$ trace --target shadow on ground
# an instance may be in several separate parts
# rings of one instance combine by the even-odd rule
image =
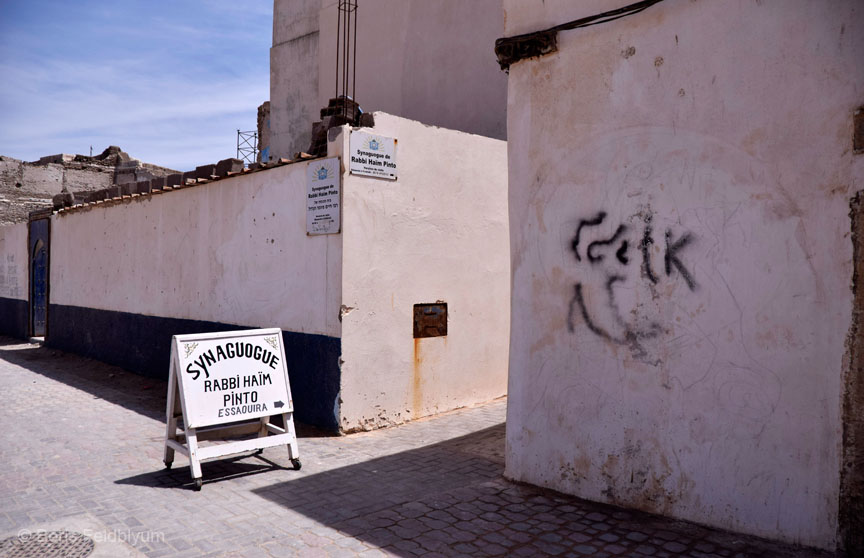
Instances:
[[[12,338],[0,336],[0,359],[82,391],[150,418],[164,423],[167,392],[167,381],[141,376],[118,367],[92,359]],[[338,434],[300,423],[295,423],[298,438],[310,438],[338,436]]]
[[[294,479],[254,489],[257,495],[372,546],[382,548],[401,556],[650,556],[687,556],[704,558],[787,557],[827,557],[831,554],[793,547],[585,501],[533,487],[514,484],[503,479],[504,424],[447,441],[310,474],[299,474]],[[161,422],[164,418],[166,383],[136,375],[104,363],[0,337],[0,359]],[[267,458],[245,455],[204,463],[204,483],[255,475],[283,467]],[[188,466],[170,470],[162,469],[118,480],[116,484],[171,488],[192,487]],[[382,434],[375,442],[387,445],[391,438]]]
[[[536,487],[512,483],[503,478],[504,423],[463,437],[256,489],[255,493],[349,536],[401,556],[626,556],[755,557],[829,557],[827,553],[781,545],[760,539],[716,531],[693,524],[589,502]]]
[[[77,355],[68,354],[58,350],[5,337],[0,337],[0,358],[6,361],[51,379],[81,390],[150,418],[164,421],[167,389],[167,382],[140,376],[111,365]]]
[[[258,453],[246,454],[223,458],[202,463],[202,476],[204,487],[208,484],[279,470],[290,470]],[[115,484],[174,489],[183,488],[193,490],[194,486],[189,465],[169,469],[165,468],[117,480]],[[182,461],[187,459],[182,456],[178,456]]]

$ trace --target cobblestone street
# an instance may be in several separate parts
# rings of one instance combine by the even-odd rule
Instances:
[[[251,557],[312,556],[503,556],[802,557],[829,555],[587,502],[504,480],[504,400],[391,429],[340,437],[320,435],[299,427],[302,470],[294,472],[284,447],[203,463],[204,483],[202,492],[194,492],[185,457],[178,455],[172,471],[162,465],[166,382],[140,377],[103,363],[0,337],[0,392],[4,393],[0,421],[3,427],[0,485],[0,533],[3,539],[44,529],[80,530],[84,524],[100,549],[100,537],[120,545],[103,555],[116,555],[121,545],[130,556],[226,556]]]

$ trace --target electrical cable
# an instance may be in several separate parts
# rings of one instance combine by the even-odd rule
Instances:
[[[543,30],[504,38],[497,39],[495,45],[495,52],[502,70],[508,71],[511,64],[523,59],[535,56],[541,56],[557,50],[557,32],[569,30],[605,23],[631,15],[636,14],[664,0],[644,0],[617,9],[578,19]]]

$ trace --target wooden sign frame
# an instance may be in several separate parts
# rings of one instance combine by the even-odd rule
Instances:
[[[256,450],[259,454],[264,448],[284,445],[288,447],[290,460],[295,471],[299,470],[301,465],[293,418],[293,406],[284,355],[284,345],[280,328],[270,328],[201,334],[175,335],[172,339],[166,412],[166,430],[163,462],[168,470],[172,467],[175,451],[189,457],[191,475],[195,484],[195,490],[200,490],[203,484],[201,466],[201,461]],[[269,336],[269,343],[277,343],[274,338],[278,338],[279,373],[284,376],[286,403],[276,412],[262,416],[212,424],[189,424],[193,421],[189,412],[190,407],[183,385],[191,380],[183,378],[179,353],[181,345],[194,348],[202,341],[222,340],[226,342],[261,336]],[[241,440],[224,440],[228,437],[257,432],[257,437]],[[271,424],[270,419],[281,414],[284,427]],[[223,440],[221,443],[201,447],[198,443],[207,440]],[[183,423],[182,428],[178,423],[182,417]]]

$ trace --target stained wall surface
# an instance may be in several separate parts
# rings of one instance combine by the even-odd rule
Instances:
[[[855,1],[693,2],[670,0],[618,21],[558,34],[559,52],[510,66],[508,106],[509,194],[513,285],[506,473],[509,477],[585,497],[749,533],[833,549],[837,540],[841,429],[840,409],[846,337],[850,327],[852,260],[849,199],[864,186],[864,174],[852,151],[852,113],[864,100],[864,39],[852,30],[864,28],[864,9]],[[524,33],[620,6],[621,2],[505,2],[508,35]]]
[[[506,144],[502,141],[433,127],[382,113],[375,113],[376,128],[366,131],[397,139],[398,181],[345,174],[343,192],[343,216],[341,424],[343,431],[379,427],[487,401],[506,394],[509,306],[509,277]],[[413,305],[446,302],[448,310],[447,336],[413,338]],[[343,127],[340,150],[348,151],[349,131]]]
[[[18,337],[25,337],[28,332],[28,270],[29,260],[27,250],[27,244],[28,234],[27,223],[20,223],[12,225],[0,226],[0,334]]]

